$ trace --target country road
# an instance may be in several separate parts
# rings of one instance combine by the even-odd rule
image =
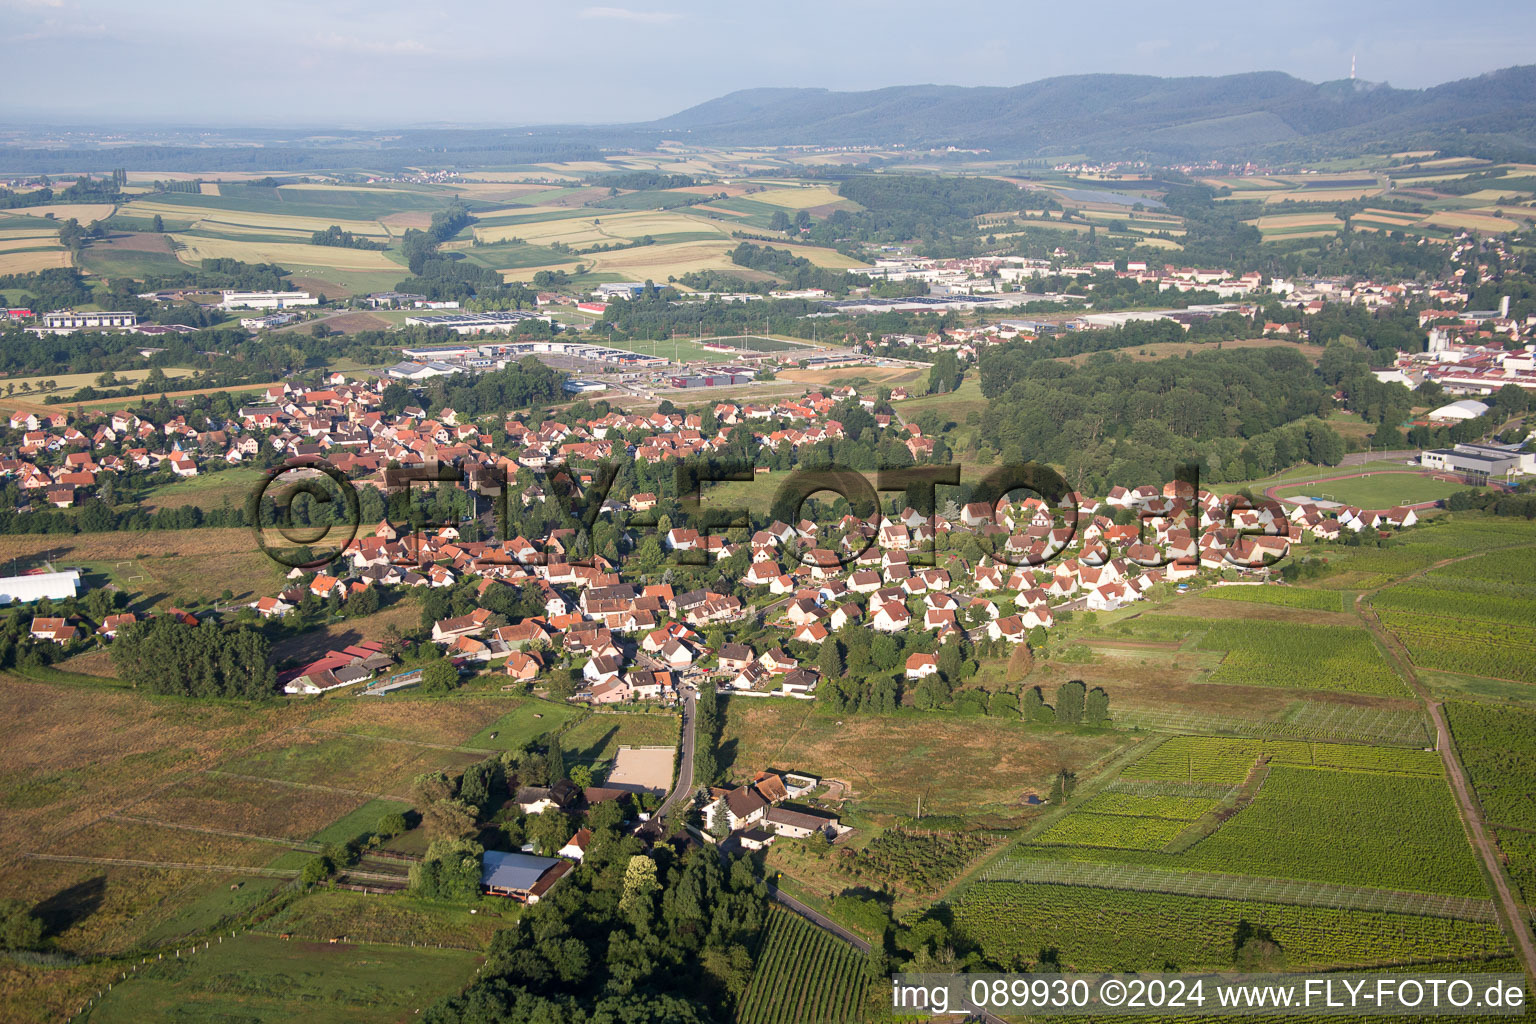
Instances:
[[[696,725],[696,711],[697,693],[689,689],[684,695],[682,710],[683,715],[681,749],[676,779],[673,787],[658,809],[655,816],[657,820],[664,820],[674,808],[692,797],[694,787],[693,774]]]

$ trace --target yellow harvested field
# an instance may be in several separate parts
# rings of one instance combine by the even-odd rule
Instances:
[[[559,271],[574,272],[579,267],[588,266],[583,262],[572,261],[568,263],[540,265],[541,266],[507,269],[499,270],[505,283],[530,281],[537,272],[544,271]]]
[[[47,246],[52,247],[58,246],[58,237],[56,233],[47,235],[32,235],[12,237],[0,237],[0,252],[10,252]]]
[[[618,273],[627,276],[660,278],[710,269],[723,269],[733,266],[727,255],[735,243],[702,241],[648,246],[609,253],[594,254],[586,258],[595,261],[595,271],[602,273]]]
[[[1276,204],[1289,199],[1312,202],[1335,202],[1352,200],[1380,194],[1382,189],[1375,187],[1369,188],[1311,189],[1280,193],[1271,193],[1263,196],[1263,201],[1267,204]]]
[[[46,225],[37,225],[35,226],[0,228],[0,240],[32,238],[57,238],[57,229]]]
[[[202,182],[199,186],[200,194],[204,195],[217,196],[221,195],[219,184],[215,182]]]
[[[414,194],[419,194],[419,189],[395,188],[383,185],[356,185],[322,182],[285,184],[277,187],[279,194],[291,191],[314,191],[376,193],[384,192]]]
[[[0,211],[0,215],[44,218],[51,213],[54,219],[63,222],[73,217],[83,225],[112,216],[116,208],[113,204],[105,203],[95,204],[56,204],[23,208],[7,211]]]
[[[425,211],[409,211],[386,215],[380,218],[380,223],[390,230],[392,234],[402,234],[408,228],[426,229],[430,226],[431,214]]]
[[[748,199],[794,210],[809,208],[843,200],[834,189],[823,185],[810,187],[780,188],[749,194]]]
[[[548,179],[553,178],[569,180],[571,175],[552,174],[546,171],[475,171],[475,177],[478,183],[536,183],[542,188],[548,187]]]
[[[54,268],[67,267],[71,265],[69,251],[60,248],[52,250],[35,252],[18,252],[0,253],[0,275],[24,273]]]
[[[469,182],[454,182],[448,186],[455,191],[470,195],[490,194],[495,197],[505,193],[512,194],[544,190],[546,185],[527,181],[511,180],[501,180],[495,174],[477,175],[477,177],[484,177],[492,180]]]
[[[620,169],[613,164],[603,161],[573,161],[562,163],[546,163],[537,165],[558,172],[567,172],[577,174],[601,173],[614,171]]]
[[[515,237],[537,245],[559,241],[577,247],[637,240],[647,235],[655,236],[669,233],[706,231],[725,237],[725,231],[715,222],[668,211],[647,211],[623,212],[597,211],[592,216],[566,217],[515,224],[476,228],[476,236],[489,243]],[[544,207],[507,211],[516,214],[532,214],[540,212],[570,212],[557,208]]]
[[[820,247],[794,244],[782,245],[775,244],[774,248],[786,248],[796,255],[807,259],[818,266],[830,269],[856,269],[869,267],[870,264],[854,259],[834,250]]]
[[[1516,230],[1521,226],[1521,220],[1511,217],[1500,218],[1478,211],[1442,211],[1429,215],[1422,223],[1428,226],[1435,226],[1488,233],[1499,234]]]
[[[170,203],[134,202],[128,211],[137,216],[151,217],[157,213],[167,220],[205,222],[214,230],[226,230],[229,225],[260,229],[264,232],[286,229],[308,233],[324,230],[334,224],[339,225],[343,230],[372,237],[384,237],[389,233],[377,220],[343,220],[209,208],[183,206]]]
[[[69,396],[84,386],[94,386],[101,374],[97,372],[22,377],[0,377],[0,381],[6,386],[15,384],[19,392],[23,384],[27,386],[24,398],[40,401],[50,395]],[[150,374],[150,369],[128,369],[114,372],[119,381],[142,381]],[[195,371],[185,368],[164,368],[165,377],[173,379],[191,376]],[[41,386],[45,380],[55,384],[51,391],[44,391]]]
[[[1528,190],[1518,189],[1509,189],[1487,188],[1469,194],[1465,198],[1492,203],[1506,197],[1512,197],[1518,201],[1519,197],[1531,195]]]
[[[1267,229],[1279,229],[1300,226],[1339,226],[1340,222],[1333,214],[1308,213],[1264,216],[1248,222],[1260,228],[1261,231]]]
[[[1424,215],[1415,213],[1367,208],[1356,215],[1356,219],[1367,219],[1388,222],[1393,222],[1406,225],[1419,222]]]
[[[176,253],[182,262],[192,264],[203,259],[216,258],[231,258],[253,263],[273,262],[283,266],[310,266],[354,270],[402,271],[402,267],[382,252],[293,243],[220,239],[179,234],[171,236],[183,247]]]
[[[191,223],[190,230],[205,231],[222,235],[254,235],[269,236],[276,235],[307,243],[313,232],[289,228],[263,227],[247,224],[232,224],[206,218],[201,218]]]

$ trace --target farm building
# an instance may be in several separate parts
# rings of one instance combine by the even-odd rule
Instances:
[[[536,903],[562,877],[571,869],[571,861],[526,854],[486,851],[482,858],[481,886],[487,894],[509,897],[527,903]]]
[[[0,605],[31,602],[45,598],[56,600],[75,597],[79,589],[80,573],[75,568],[60,572],[50,572],[20,575],[0,578]]]

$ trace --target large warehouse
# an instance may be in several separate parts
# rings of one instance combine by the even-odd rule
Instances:
[[[488,311],[472,313],[441,313],[412,315],[405,318],[405,324],[432,327],[446,327],[460,334],[472,334],[509,331],[519,324],[531,320],[553,321],[552,316],[524,311]]]

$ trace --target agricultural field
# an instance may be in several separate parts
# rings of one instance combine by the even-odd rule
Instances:
[[[1529,710],[1452,701],[1445,708],[1457,749],[1486,817],[1494,826],[1505,825],[1536,832],[1536,803],[1530,796],[1536,788],[1536,713]]]
[[[1484,815],[1498,842],[1509,872],[1525,904],[1536,907],[1536,800],[1531,799],[1536,792],[1536,711],[1461,701],[1447,701],[1444,708],[1459,754]]]
[[[1129,816],[1093,814],[1085,810],[1070,814],[1030,841],[1041,846],[1063,846],[1155,851],[1163,848],[1185,830],[1187,822],[1147,818],[1134,819]]]
[[[847,877],[892,885],[909,894],[933,896],[957,877],[975,860],[997,845],[999,837],[989,833],[946,832],[898,827],[882,831],[861,848],[845,850],[834,855],[835,870]]]
[[[1409,694],[1406,687],[1391,668],[1369,634],[1362,629],[1341,626],[1295,625],[1272,622],[1222,620],[1214,622],[1197,645],[1202,649],[1227,652],[1219,667],[1209,675],[1209,681],[1396,696]]]
[[[812,1021],[834,1024],[866,1020],[864,1004],[867,983],[863,956],[851,946],[788,911],[773,906],[757,956],[752,979],[738,1006],[737,1024],[797,1024]]]
[[[1268,928],[1282,951],[1282,964],[1292,970],[1327,967],[1372,967],[1411,963],[1451,963],[1463,959],[1499,955],[1508,948],[1497,923],[1398,914],[1086,887],[989,881],[970,888],[953,906],[956,924],[995,961],[1023,967],[1034,963],[1043,949],[1058,949],[1063,970],[1156,970],[1172,962],[1182,970],[1231,969],[1234,937],[1240,920]]]
[[[1345,611],[1341,596],[1338,592],[1305,589],[1294,587],[1253,586],[1235,587],[1212,587],[1201,592],[1201,598],[1250,603],[1267,604],[1300,609],[1335,612]]]
[[[155,962],[112,990],[92,1011],[91,1020],[102,1022],[157,1020],[259,1020],[276,1024],[361,1024],[399,1021],[402,1008],[423,1009],[443,996],[460,991],[473,977],[477,954],[463,950],[285,941],[271,936],[246,934],[183,957]]]
[[[1070,860],[1144,865],[1153,868],[1322,883],[1356,888],[1486,900],[1484,884],[1442,775],[1439,756],[1430,751],[1335,744],[1181,736],[1165,741],[1122,771],[1113,787],[1031,837],[1015,853],[1038,861],[1052,853]],[[1165,803],[1189,815],[1199,800],[1208,808],[1191,821],[1152,814]]]
[[[1337,233],[1343,226],[1342,222],[1332,213],[1266,215],[1247,222],[1259,229],[1265,241],[1284,239],[1329,237]]]
[[[372,789],[403,794],[414,774],[440,767],[461,767],[485,753],[448,747],[473,737],[507,711],[510,700],[541,705],[525,698],[473,697],[426,700],[335,700],[255,706],[144,696],[109,685],[0,676],[0,695],[16,732],[0,751],[0,847],[8,852],[0,868],[0,898],[21,898],[36,908],[58,950],[85,956],[131,956],[201,934],[256,907],[288,882],[320,843],[343,841],[371,831],[381,815],[406,809],[410,801],[374,799]],[[444,944],[479,949],[497,922],[438,907],[332,894],[324,902],[290,908],[287,930],[327,944],[333,928],[384,943],[439,934]],[[361,1019],[399,1004],[375,985],[372,1002],[346,997],[338,1019]],[[77,989],[61,979],[41,997],[62,999]],[[239,1000],[252,993],[228,987],[227,978],[216,990]],[[318,1001],[303,1019],[326,1019]],[[458,971],[451,989],[469,980],[472,970]]]
[[[1428,572],[1418,581],[1389,587],[1372,596],[1372,604],[1384,625],[1405,645],[1414,663],[1423,667],[1526,683],[1536,682],[1536,626],[1531,625],[1531,609],[1536,593],[1536,548],[1528,548],[1456,562]]]

